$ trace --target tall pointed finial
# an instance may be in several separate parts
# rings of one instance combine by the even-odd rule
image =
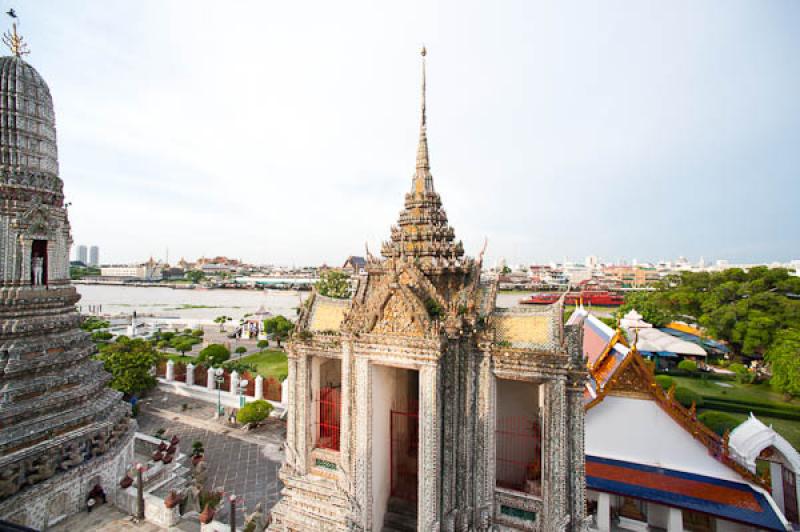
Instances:
[[[30,53],[29,49],[22,36],[18,34],[16,20],[18,18],[13,8],[6,13],[6,14],[14,20],[11,31],[7,31],[3,34],[2,39],[3,45],[4,43],[17,58]]]
[[[416,169],[412,191],[416,194],[420,194],[428,192],[434,193],[432,177],[430,173],[430,168],[426,129],[427,125],[426,108],[426,79],[425,58],[427,54],[427,49],[423,46],[421,50],[422,64],[421,107],[421,116],[420,131],[416,163]]]

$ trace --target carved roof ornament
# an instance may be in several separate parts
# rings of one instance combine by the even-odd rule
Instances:
[[[30,53],[29,49],[22,36],[18,34],[16,19],[18,18],[14,10],[15,9],[10,9],[6,14],[14,20],[12,23],[12,30],[4,32],[2,39],[3,44],[7,46],[14,56],[19,57]]]

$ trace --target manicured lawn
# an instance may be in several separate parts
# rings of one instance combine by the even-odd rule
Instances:
[[[770,425],[794,447],[800,450],[800,423],[793,421],[763,416],[757,416],[760,421],[769,426]],[[742,422],[749,418],[749,414],[729,412],[721,412]],[[702,408],[701,411],[709,411]]]
[[[800,407],[800,399],[796,398],[787,401],[781,392],[773,390],[769,384],[740,384],[734,381],[726,381],[702,380],[698,378],[681,377],[673,376],[673,380],[677,386],[682,386],[690,389],[704,397],[710,397],[748,402],[789,404]]]
[[[273,377],[282,382],[288,375],[288,362],[286,353],[282,351],[272,350],[266,350],[259,353],[249,355],[237,360],[256,366],[258,373],[265,378]]]

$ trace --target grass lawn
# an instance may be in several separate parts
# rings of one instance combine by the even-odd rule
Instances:
[[[282,382],[288,375],[288,362],[286,353],[282,351],[272,350],[266,350],[262,352],[242,357],[239,361],[256,366],[258,372],[263,378],[273,377]]]
[[[796,449],[800,449],[800,423],[793,421],[763,416],[757,416],[760,421],[767,425],[771,425],[775,431],[785,438]],[[748,414],[729,412],[720,412],[737,419],[741,422],[745,421],[749,417]],[[701,409],[701,411],[710,411],[705,409]]]
[[[800,399],[796,398],[787,401],[781,392],[775,391],[768,383],[756,384],[740,384],[734,381],[725,381],[703,380],[695,378],[672,376],[676,385],[688,388],[705,397],[709,397],[747,402],[790,404],[800,408]],[[730,383],[731,387],[723,386]]]

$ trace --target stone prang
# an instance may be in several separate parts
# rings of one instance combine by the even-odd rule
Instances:
[[[37,71],[19,56],[0,57],[0,518],[40,529],[84,508],[87,493],[98,483],[113,498],[115,488],[132,458],[135,424],[120,393],[105,387],[111,376],[91,357],[95,348],[88,334],[80,330],[76,303],[80,297],[70,283],[69,272],[70,229],[58,167],[54,110],[49,88]]]

